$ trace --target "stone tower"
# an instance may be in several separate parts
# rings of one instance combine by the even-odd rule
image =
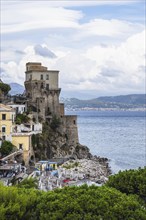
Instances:
[[[63,103],[59,103],[59,97],[61,89],[58,86],[58,79],[59,71],[53,70],[48,70],[47,67],[42,66],[41,63],[34,62],[30,62],[26,64],[26,73],[25,71],[26,76],[25,83],[26,93],[27,103],[26,101],[27,107],[26,105],[27,109],[33,113],[33,117],[37,119],[39,117],[45,121],[47,121],[45,120],[51,121],[53,115],[55,115],[59,118],[60,118],[61,123],[60,130],[61,134],[66,136],[66,144],[69,146],[75,145],[79,142],[78,138],[77,117],[76,115],[65,115],[64,109],[64,105]]]
[[[27,102],[27,109],[33,112],[33,114],[37,116],[37,115],[43,119],[46,120],[47,116],[49,118],[50,115],[54,114],[59,116],[60,115],[60,111],[59,96],[61,90],[58,86],[58,77],[59,71],[55,70],[49,70],[40,63],[34,62],[30,62],[26,64],[26,70],[25,75],[26,73],[25,83]]]

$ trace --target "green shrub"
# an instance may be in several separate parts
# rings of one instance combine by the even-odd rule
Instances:
[[[74,162],[73,164],[71,161],[71,164],[65,164],[61,167],[68,169],[74,168],[79,166],[79,162]]]
[[[52,120],[50,126],[54,131],[55,129],[56,131],[57,127],[58,129],[61,123],[60,118],[58,118],[55,114],[52,118]]]
[[[28,189],[32,188],[37,189],[38,187],[38,180],[35,178],[28,178],[30,179],[27,178],[25,179],[16,186],[19,188],[23,188]]]
[[[135,196],[128,196],[112,188],[104,187],[90,186],[84,185],[80,187],[67,187],[53,191],[44,192],[32,189],[19,188],[15,187],[5,187],[0,184],[0,215],[2,220],[21,220],[21,219],[25,220],[29,219],[30,220],[70,220],[102,220],[100,219],[109,220],[146,220],[146,210],[140,204]]]
[[[11,89],[11,87],[7,84],[0,82],[0,92],[1,90],[3,94],[4,92],[4,96],[5,94],[6,96]]]
[[[6,156],[10,154],[12,151],[16,150],[16,148],[11,142],[7,141],[3,141],[2,146],[1,144],[0,153],[3,155],[1,156]]]
[[[109,181],[105,184],[110,187],[113,187],[124,193],[129,194],[134,194],[138,195],[138,196],[146,201],[146,167],[144,168],[140,168],[137,170],[131,170],[120,172],[117,174],[109,177]]]
[[[17,125],[18,124],[28,123],[30,119],[27,115],[28,114],[22,113],[24,114],[17,114],[15,121]]]

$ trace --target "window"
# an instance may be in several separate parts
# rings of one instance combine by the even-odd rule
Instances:
[[[41,89],[45,88],[44,87],[43,83],[41,83]]]
[[[30,80],[32,80],[32,75],[30,75]]]
[[[2,136],[2,140],[6,140],[6,137],[4,136]]]
[[[2,114],[2,120],[6,120],[6,114]]]
[[[23,144],[19,144],[19,149],[23,150]]]
[[[76,124],[76,120],[74,120],[73,122],[74,126]]]
[[[46,80],[49,80],[49,75],[47,73],[46,78]]]
[[[14,122],[14,115],[12,113],[12,122]]]
[[[40,79],[43,80],[43,75],[41,73]]]
[[[4,127],[2,127],[2,132],[6,132],[6,128]]]
[[[49,84],[46,84],[46,89],[49,90]]]
[[[18,106],[17,108],[16,106],[16,114],[18,114],[19,110]]]

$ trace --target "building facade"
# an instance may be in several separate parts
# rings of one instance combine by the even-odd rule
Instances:
[[[7,105],[1,104],[0,105],[0,138],[1,138],[3,142],[4,140],[9,141],[15,146],[16,146],[17,150],[22,150],[24,162],[25,161],[27,165],[32,154],[34,153],[33,152],[31,140],[32,135],[35,134],[42,133],[42,124],[38,123],[34,123],[31,119],[29,123],[25,124],[19,124],[21,125],[15,124],[16,111],[17,110]]]
[[[49,70],[40,63],[36,63],[30,62],[26,64],[25,81],[25,85],[27,101],[27,109],[31,111],[36,119],[38,120],[38,117],[41,117],[44,121],[48,120],[50,121],[53,115],[55,115],[60,118],[60,119],[62,123],[62,131],[68,136],[67,140],[69,144],[73,144],[73,145],[79,142],[78,139],[77,117],[76,115],[72,116],[65,115],[64,105],[63,103],[59,103],[59,97],[61,90],[59,87],[59,71],[55,70]]]
[[[12,108],[6,105],[2,104],[0,104],[0,137],[3,141],[4,140],[12,141],[12,136],[13,128],[15,117],[15,110]]]
[[[61,90],[58,86],[58,77],[59,71],[55,70],[48,70],[47,67],[42,66],[41,63],[34,63],[30,62],[26,64],[25,80],[25,84],[27,101],[27,107],[28,111],[32,111],[34,115],[38,116],[45,120],[49,115],[53,114],[58,115],[59,113],[60,108],[59,99],[59,95]]]

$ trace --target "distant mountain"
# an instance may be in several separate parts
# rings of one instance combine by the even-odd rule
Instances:
[[[146,95],[144,94],[133,94],[131,95],[112,96],[101,97],[94,99],[86,100],[82,100],[74,98],[66,99],[62,98],[61,101],[63,101],[65,103],[65,107],[70,109],[81,108],[137,108],[146,107]]]
[[[24,86],[21,85],[17,83],[11,83],[9,84],[11,88],[11,89],[9,93],[12,95],[20,94],[24,94],[23,93],[25,89]]]
[[[130,95],[126,95],[114,96],[110,96],[100,97],[96,99],[99,101],[110,103],[112,102],[117,103],[131,104],[136,105],[141,104],[139,105],[144,104],[146,104],[146,94],[134,94]]]

